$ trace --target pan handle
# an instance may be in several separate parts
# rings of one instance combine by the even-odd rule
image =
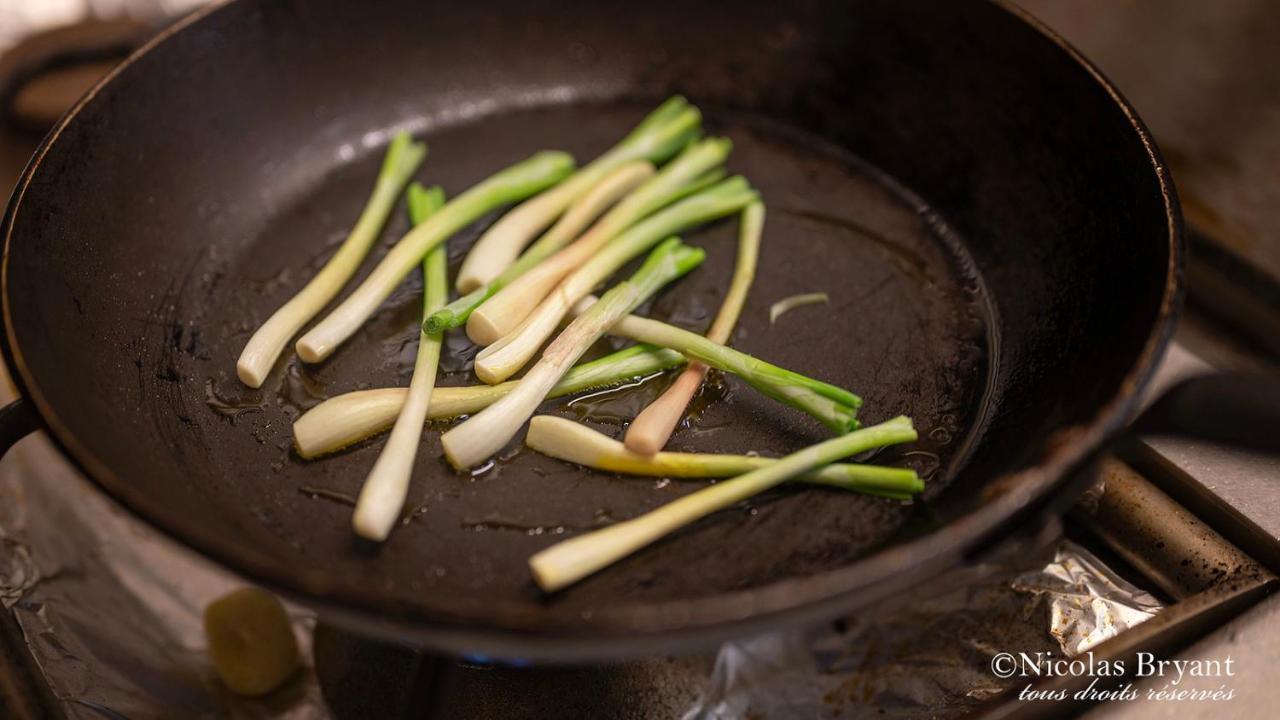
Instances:
[[[85,91],[114,65],[123,59],[156,29],[152,25],[134,20],[89,20],[32,34],[0,56],[0,119],[25,128],[44,130]],[[40,94],[43,101],[24,109],[15,106],[22,89],[43,76],[48,78]]]
[[[37,430],[42,428],[42,422],[30,403],[23,398],[19,398],[0,409],[0,457],[7,453],[10,448],[20,440]]]
[[[1173,434],[1215,441],[1280,455],[1280,381],[1273,377],[1247,373],[1225,372],[1198,376],[1182,381],[1167,391],[1146,410],[1131,427],[1136,434]]]

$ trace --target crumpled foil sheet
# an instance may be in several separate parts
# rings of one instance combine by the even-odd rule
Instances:
[[[1047,596],[1050,600],[1050,633],[1068,657],[1074,657],[1123,632],[1153,617],[1163,609],[1163,605],[1149,593],[1136,587],[1115,573],[1087,550],[1069,541],[1062,541],[1052,561],[1039,570],[1026,573],[1014,578],[1012,586],[1019,591]]]
[[[203,608],[212,600],[246,583],[137,522],[92,487],[61,458],[43,435],[22,440],[0,464],[0,598],[21,627],[27,645],[69,718],[161,718],[308,719],[329,717],[311,668],[306,668],[283,688],[261,700],[241,699],[222,688],[206,656],[202,624]],[[311,612],[287,605],[305,663],[310,661]]]

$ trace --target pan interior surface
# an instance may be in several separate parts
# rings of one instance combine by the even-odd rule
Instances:
[[[992,3],[862,2],[741,3],[651,2],[628,23],[606,4],[580,3],[551,14],[525,3],[441,4],[422,25],[418,3],[242,0],[216,8],[139,55],[80,105],[40,153],[8,209],[3,279],[7,348],[18,378],[65,450],[105,489],[157,525],[255,579],[431,640],[434,631],[606,638],[679,633],[815,605],[851,607],[885,579],[920,567],[917,537],[938,538],[928,553],[968,551],[980,538],[947,523],[987,503],[992,479],[1052,460],[1080,428],[1119,424],[1166,334],[1178,266],[1175,200],[1142,128],[1110,89],[1059,44]],[[729,167],[758,186],[769,208],[759,274],[732,344],[774,363],[846,387],[864,397],[864,424],[907,413],[921,431],[920,442],[875,458],[918,468],[929,480],[924,499],[914,505],[814,489],[784,488],[694,526],[551,598],[530,582],[526,557],[557,540],[644,512],[701,484],[599,475],[520,450],[518,442],[481,473],[454,474],[440,459],[437,427],[424,434],[405,521],[381,549],[354,542],[348,505],[382,444],[377,438],[327,459],[305,463],[290,452],[290,421],[325,397],[350,390],[408,384],[420,311],[420,276],[415,273],[351,341],[318,367],[282,360],[259,393],[238,385],[233,363],[253,327],[300,287],[343,238],[367,196],[390,132],[407,126],[431,145],[419,179],[453,194],[539,149],[567,149],[583,163],[612,144],[648,110],[676,91],[703,109],[707,131],[734,139]],[[762,398],[732,378],[715,377],[672,443],[677,449],[779,455],[827,436],[806,418]],[[709,258],[643,311],[701,331],[716,311],[734,261],[736,220],[686,234]],[[669,378],[658,377],[628,388],[543,407],[614,434]],[[471,383],[467,345],[456,332],[445,356],[444,384]],[[822,291],[831,304],[801,308],[770,325],[768,305],[790,295]],[[398,207],[362,275],[408,225]],[[453,268],[492,216],[450,240]]]
[[[468,604],[480,597],[546,613],[705,597],[843,566],[889,538],[913,509],[907,504],[841,492],[786,489],[716,516],[548,600],[533,586],[525,563],[530,554],[558,540],[646,512],[706,483],[602,475],[537,455],[514,441],[489,467],[455,473],[443,462],[436,427],[424,435],[404,522],[385,546],[373,551],[352,541],[349,503],[383,444],[380,436],[330,458],[305,462],[290,449],[290,423],[300,412],[333,394],[370,387],[405,386],[412,370],[421,313],[421,274],[404,284],[360,333],[321,366],[283,360],[259,392],[240,386],[233,369],[235,358],[256,324],[298,289],[342,237],[376,171],[377,150],[324,176],[234,256],[199,264],[188,286],[178,288],[171,321],[183,336],[164,349],[161,373],[175,378],[175,391],[149,412],[190,418],[171,439],[193,455],[192,473],[243,522],[289,563],[323,567],[345,580],[379,587],[407,604],[425,596]],[[759,270],[733,344],[742,351],[861,393],[864,425],[904,413],[915,419],[923,439],[905,451],[884,452],[876,462],[912,465],[942,491],[944,467],[957,463],[981,411],[987,376],[987,317],[973,263],[935,215],[866,166],[820,140],[761,118],[707,109],[709,131],[735,141],[729,169],[749,177],[767,201],[768,217]],[[539,147],[567,148],[583,159],[603,150],[646,110],[642,104],[566,104],[498,115],[426,133],[431,155],[419,176],[455,194],[475,180]],[[757,394],[735,378],[716,375],[672,443],[678,450],[781,455],[829,436],[816,422]],[[709,254],[704,266],[657,298],[649,312],[695,331],[705,331],[727,288],[736,253],[737,219],[730,219],[685,236]],[[546,404],[545,410],[588,422],[613,436],[671,379],[670,373],[617,389]],[[443,384],[475,384],[464,334],[450,335]],[[830,304],[798,309],[769,324],[769,305],[792,294],[828,292]],[[484,220],[449,244],[456,266]],[[379,253],[408,225],[399,209]]]

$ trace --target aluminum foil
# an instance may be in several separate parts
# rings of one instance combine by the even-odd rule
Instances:
[[[1151,618],[1163,609],[1163,605],[1149,593],[1136,587],[1118,575],[1087,550],[1069,541],[1062,541],[1052,561],[1039,570],[1028,572],[1013,579],[1012,586],[1019,591],[1048,597],[1050,613],[1049,631],[1067,657],[1074,657],[1123,632]]]
[[[0,463],[0,597],[18,622],[33,656],[69,718],[285,718],[296,720],[328,717],[313,673],[307,667],[283,688],[258,701],[237,697],[223,688],[206,656],[202,624],[203,608],[212,600],[245,583],[137,522],[99,493],[61,459],[43,436],[25,439]],[[309,662],[312,614],[300,608],[288,607],[304,660]]]

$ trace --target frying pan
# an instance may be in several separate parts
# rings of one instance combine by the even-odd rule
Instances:
[[[49,135],[22,177],[3,219],[4,352],[23,398],[0,416],[5,446],[38,425],[106,492],[154,525],[224,565],[357,627],[436,649],[552,659],[598,658],[685,648],[785,623],[808,622],[850,611],[972,556],[1062,504],[1090,459],[1129,419],[1174,326],[1183,257],[1180,216],[1172,183],[1147,130],[1115,89],[1070,47],[1012,7],[982,2],[737,2],[558,3],[554,10],[526,2],[448,3],[242,0],[210,8],[160,34],[82,99]],[[702,107],[709,132],[734,139],[730,170],[748,175],[770,207],[759,276],[733,344],[745,351],[861,393],[864,423],[908,413],[922,440],[877,460],[916,466],[929,481],[915,504],[789,487],[700,523],[555,596],[540,594],[527,575],[526,557],[561,538],[651,509],[699,485],[593,474],[511,447],[484,473],[454,473],[441,462],[437,432],[424,433],[405,523],[378,549],[354,541],[342,497],[354,494],[380,446],[378,438],[326,460],[305,463],[290,452],[290,420],[322,398],[350,390],[407,383],[417,332],[420,279],[411,277],[352,341],[321,366],[283,359],[259,392],[237,385],[232,365],[250,330],[303,283],[358,214],[391,131],[408,127],[431,145],[419,177],[454,193],[540,148],[567,149],[584,163],[674,91]],[[779,454],[824,437],[804,418],[725,378],[713,384],[673,442],[678,449]],[[704,266],[660,297],[648,312],[694,329],[705,328],[733,265],[735,224],[726,221],[686,237],[709,252]],[[546,408],[615,433],[664,379]],[[767,306],[787,294],[827,291],[832,303],[768,324]],[[460,335],[450,338],[445,383],[466,383],[471,350]],[[450,240],[455,264],[492,216]],[[374,258],[407,226],[398,210]]]

